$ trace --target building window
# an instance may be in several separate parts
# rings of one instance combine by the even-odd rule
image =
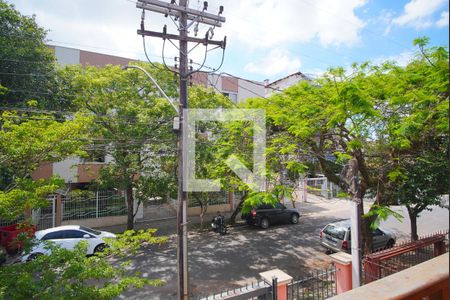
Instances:
[[[237,93],[235,93],[223,92],[222,94],[227,97],[232,101],[235,103],[237,103]]]

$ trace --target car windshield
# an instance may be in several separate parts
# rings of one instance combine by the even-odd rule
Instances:
[[[345,229],[341,227],[339,227],[332,225],[328,225],[324,230],[323,232],[333,237],[338,239],[343,240],[345,236]]]
[[[80,226],[80,229],[89,233],[96,235],[100,235],[101,233],[102,232],[89,228],[84,226]]]

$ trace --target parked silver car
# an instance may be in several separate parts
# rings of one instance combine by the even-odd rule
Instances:
[[[346,252],[351,252],[351,223],[349,219],[328,224],[320,232],[320,237],[321,245],[328,250],[335,252],[343,251]],[[395,235],[391,232],[385,229],[378,228],[373,231],[373,244],[372,249],[373,251],[392,247],[395,243],[396,239]]]

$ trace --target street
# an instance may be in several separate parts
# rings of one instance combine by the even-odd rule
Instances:
[[[273,226],[266,230],[247,226],[238,226],[230,229],[228,235],[222,236],[209,231],[190,231],[189,238],[189,271],[191,291],[192,296],[206,295],[228,289],[238,287],[259,279],[259,273],[272,269],[278,268],[295,278],[305,276],[309,271],[326,269],[331,262],[319,243],[319,232],[327,223],[350,217],[349,202],[342,200],[327,200],[312,197],[308,203],[297,204],[302,214],[299,224],[295,225],[288,224]],[[175,299],[177,294],[176,239],[172,234],[168,243],[164,245],[153,247],[149,250],[135,257],[130,268],[151,279],[159,278],[167,282],[163,287],[145,287],[141,289],[132,289],[122,295],[122,299]],[[432,211],[424,213],[418,223],[420,235],[428,234],[441,230],[448,229],[448,218],[449,214],[447,209],[437,208]],[[396,234],[399,240],[406,240],[409,235],[409,221],[406,214],[402,224],[391,217],[380,226],[390,229]],[[405,213],[401,207],[394,207],[395,211]]]

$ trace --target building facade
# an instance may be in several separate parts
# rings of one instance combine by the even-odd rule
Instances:
[[[99,159],[83,159],[79,157],[72,157],[60,162],[50,163],[42,163],[36,171],[32,175],[32,179],[49,178],[53,175],[57,175],[63,179],[70,188],[81,188],[89,184],[98,178],[101,167],[106,164],[112,161],[111,157],[106,156]],[[212,88],[230,98],[233,102],[238,103],[252,97],[264,97],[265,93],[264,83],[247,80],[226,75],[213,74],[205,72],[193,73],[191,80],[192,84],[196,84],[206,87]],[[83,66],[92,66],[103,67],[109,64],[124,66],[137,60],[133,59],[87,51],[78,49],[51,45],[47,46],[53,50],[58,63],[63,66],[73,64],[79,64]]]

